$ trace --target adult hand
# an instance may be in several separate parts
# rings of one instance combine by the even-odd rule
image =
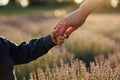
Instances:
[[[88,15],[98,7],[107,1],[108,0],[85,0],[85,2],[76,10],[72,12],[66,16],[61,20],[59,21],[55,27],[56,28],[54,29],[59,31],[59,35],[64,35],[66,32],[68,37],[74,30],[75,30],[82,25],[85,21]]]
[[[79,10],[79,9],[76,10],[66,16],[61,20],[60,20],[54,28],[56,30],[59,32],[59,35],[63,35],[66,34],[68,36],[79,27],[85,22],[86,18],[85,16],[81,15],[80,11]]]

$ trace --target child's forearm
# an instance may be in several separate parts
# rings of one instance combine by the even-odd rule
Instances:
[[[56,44],[53,43],[51,39],[50,35],[43,37],[39,39],[32,39],[28,44],[25,42],[24,42],[17,46],[13,43],[10,42],[7,44],[12,45],[10,49],[12,57],[15,63],[15,65],[27,63],[36,59],[41,56],[46,54],[50,49],[56,45]]]

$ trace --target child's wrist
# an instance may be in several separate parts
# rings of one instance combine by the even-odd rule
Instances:
[[[51,33],[50,38],[51,36],[51,40],[54,44],[58,44],[57,43],[55,39]]]

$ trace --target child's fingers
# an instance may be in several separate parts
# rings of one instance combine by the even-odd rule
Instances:
[[[51,32],[55,35],[53,36],[57,36],[55,37],[59,36],[59,33],[56,31]]]
[[[62,37],[57,38],[57,44],[60,45],[64,43],[64,39]],[[60,39],[60,38],[62,38]]]
[[[51,34],[52,41],[56,44],[57,44],[57,37],[55,32],[53,31]]]
[[[65,37],[66,36],[58,36],[57,39],[57,43],[58,45],[62,45],[64,43]]]
[[[58,38],[56,39],[63,40],[65,39],[65,36],[58,36]]]
[[[64,43],[64,40],[58,39],[57,37],[57,42]]]

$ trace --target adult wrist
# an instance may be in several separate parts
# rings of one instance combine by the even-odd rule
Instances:
[[[79,20],[81,23],[81,25],[84,23],[88,15],[87,15],[80,9],[75,10],[78,12],[75,12],[79,15],[76,16],[78,16],[80,20]]]

